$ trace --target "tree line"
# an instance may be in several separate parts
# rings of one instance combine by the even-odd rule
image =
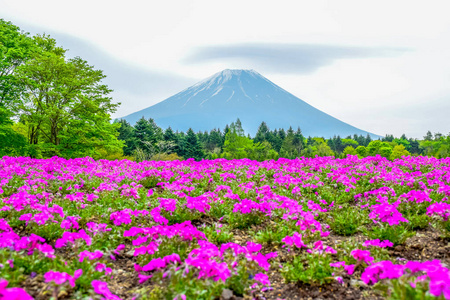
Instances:
[[[391,135],[386,135],[383,139],[374,140],[368,135],[356,135],[343,137],[335,136],[331,138],[317,137],[305,137],[299,127],[295,130],[291,127],[286,130],[282,128],[271,130],[265,122],[261,123],[254,138],[244,132],[240,119],[226,126],[223,131],[219,129],[208,130],[195,133],[191,128],[186,132],[173,131],[170,127],[165,130],[159,128],[152,118],[142,118],[133,126],[123,119],[114,122],[120,125],[118,138],[125,143],[124,155],[137,161],[152,159],[160,160],[183,159],[193,158],[197,160],[222,158],[231,159],[247,158],[257,160],[277,159],[281,157],[292,159],[299,157],[332,156],[339,158],[343,158],[350,154],[362,157],[379,155],[390,159],[394,159],[410,155],[426,155],[440,158],[450,156],[450,133],[447,137],[437,132],[434,136],[429,131],[422,141],[407,137],[403,134],[400,138],[395,138]]]
[[[406,155],[426,155],[438,157],[450,157],[450,136],[428,132],[423,140],[410,139],[403,135],[399,138],[390,136],[374,141],[369,136],[355,135],[342,138],[304,137],[300,128],[276,129],[270,130],[266,123],[262,122],[254,138],[245,133],[239,119],[225,127],[223,131],[219,129],[195,133],[191,128],[185,133],[161,128],[151,119],[142,118],[134,126],[124,120],[112,121],[111,116],[120,104],[113,103],[110,94],[112,90],[101,81],[106,77],[101,70],[97,70],[80,57],[67,58],[67,50],[57,45],[56,40],[45,34],[32,36],[10,22],[0,19],[0,156],[29,156],[39,158],[56,156],[71,158],[88,156],[98,159],[133,159],[139,161],[150,159],[164,160],[193,158],[197,160],[221,158],[231,159],[248,158],[256,160],[322,156],[343,157],[350,154],[362,157],[376,154],[392,159]]]

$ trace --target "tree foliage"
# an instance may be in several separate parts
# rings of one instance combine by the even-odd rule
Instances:
[[[26,128],[27,150],[30,155],[35,157],[56,155],[66,157],[90,156],[94,157],[121,156],[123,143],[117,139],[119,124],[110,124],[110,114],[116,110],[118,104],[113,104],[111,98],[107,95],[112,91],[101,81],[106,77],[101,70],[96,70],[80,57],[69,59],[65,57],[66,50],[57,46],[56,40],[47,35],[38,35],[31,37],[9,22],[0,19],[0,88],[0,106],[12,113],[12,117],[24,124]]]
[[[16,68],[24,64],[28,60],[30,59],[34,52],[38,51],[39,49],[28,33],[21,31],[19,27],[14,25],[10,22],[0,19],[0,106],[12,111],[14,111],[15,106],[17,105],[19,96],[23,91],[19,81],[15,75]]]

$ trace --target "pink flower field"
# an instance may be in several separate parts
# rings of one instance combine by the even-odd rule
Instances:
[[[33,159],[25,157],[3,157],[0,162],[0,299],[304,299],[450,299],[450,158],[438,159],[430,157],[405,157],[391,161],[379,156],[360,159],[350,155],[345,159],[322,157],[258,162],[250,160],[146,161],[139,163],[127,160],[113,161],[84,158],[68,160],[56,157],[49,159]]]

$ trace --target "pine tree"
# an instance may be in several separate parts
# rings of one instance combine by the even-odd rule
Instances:
[[[336,138],[335,142],[336,152],[341,153],[343,152],[344,148],[342,142],[342,141],[339,135]]]
[[[269,131],[269,129],[266,123],[263,121],[259,126],[256,134],[254,140],[254,142],[261,142],[267,140]]]
[[[144,149],[148,148],[148,143],[153,146],[159,141],[163,139],[163,134],[162,129],[158,127],[152,118],[146,119],[143,117],[136,122],[135,128],[134,135],[136,139],[136,144],[138,148]]]
[[[223,137],[224,136],[225,138],[226,134],[230,131],[230,128],[228,124],[227,124],[224,129]]]
[[[209,145],[208,147],[211,151],[215,149],[215,148],[219,148],[222,149],[224,141],[224,137],[221,132],[220,129],[214,129],[210,132],[209,137]]]
[[[230,130],[234,132],[239,136],[245,136],[245,133],[242,127],[242,124],[239,118],[237,118],[236,123],[232,122],[230,126]]]
[[[305,141],[305,139],[300,128],[301,127],[298,127],[296,133],[295,131],[293,143],[297,150],[298,154],[299,156],[301,152],[306,146]]]
[[[202,159],[205,156],[200,143],[197,136],[191,128],[189,128],[186,138],[186,144],[184,156],[185,159],[189,158],[193,158],[198,161]]]
[[[297,140],[297,144],[298,144],[298,137],[297,139],[293,130],[291,126],[287,131],[286,137],[284,138],[280,151],[280,157],[284,157],[287,158],[292,159],[298,156],[299,155],[298,148],[295,144],[294,140]]]
[[[186,141],[186,135],[184,132],[180,132],[176,131],[175,133],[176,137],[176,145],[177,150],[176,152],[178,156],[185,157],[186,153],[187,142]]]
[[[117,132],[119,132],[118,139],[125,142],[125,146],[123,150],[124,155],[131,156],[136,147],[137,142],[134,133],[134,127],[130,125],[131,124],[124,119],[119,119],[121,120],[116,120],[115,123],[119,123],[121,125]]]
[[[365,139],[364,146],[366,146],[367,147],[370,143],[372,140],[369,134],[368,133]]]
[[[283,140],[284,142],[285,136],[286,138],[286,133],[284,129],[282,128],[280,128],[278,132],[278,135],[282,142]]]
[[[433,139],[433,135],[432,135],[431,131],[428,131],[424,137],[424,140],[427,141],[431,141]]]
[[[175,145],[172,150],[174,152],[178,154],[179,152],[179,145],[177,136],[173,131],[171,127],[169,126],[165,131],[163,137],[164,141],[167,142],[171,142],[175,144]]]

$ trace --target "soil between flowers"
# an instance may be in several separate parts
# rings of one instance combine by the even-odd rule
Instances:
[[[290,299],[350,299],[385,299],[380,293],[363,283],[359,278],[361,271],[351,276],[343,276],[344,283],[333,282],[325,285],[313,285],[301,283],[286,283],[275,266],[286,261],[282,258],[288,254],[287,250],[280,245],[264,244],[262,252],[280,251],[279,257],[272,264],[272,269],[268,272],[272,288],[264,291],[256,291],[253,296],[246,295],[234,296],[226,300],[252,299],[265,300]],[[438,233],[431,229],[420,231],[415,237],[409,238],[404,246],[398,246],[389,250],[390,256],[396,259],[402,259],[424,261],[438,259],[450,266],[450,242],[440,238]],[[134,265],[137,261],[132,255],[118,256],[112,268],[117,274],[113,280],[109,281],[109,287],[112,292],[123,299],[133,299],[129,291],[140,290],[143,286],[152,287],[149,283],[141,285],[135,275]],[[40,300],[49,299],[48,289],[50,285],[44,282],[42,275],[27,278],[23,286],[35,299]],[[347,237],[331,235],[324,239],[329,245],[338,244],[347,239],[364,240],[365,236]],[[234,230],[234,242],[238,244],[244,244],[252,238],[243,230]],[[73,288],[59,294],[58,299],[72,299]],[[204,222],[196,221],[198,227],[213,221],[213,219],[209,219]],[[131,245],[127,245],[125,253],[132,249]],[[64,250],[59,250],[59,254],[64,255]],[[216,299],[224,299],[222,296]]]

